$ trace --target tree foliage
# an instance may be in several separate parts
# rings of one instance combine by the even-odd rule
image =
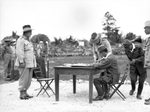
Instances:
[[[44,34],[36,34],[38,35],[34,35],[31,39],[32,42],[35,43],[40,43],[38,42],[43,41],[44,44],[46,44],[46,42],[50,42],[50,41],[48,37],[49,36],[47,36]]]
[[[121,42],[122,34],[117,33],[119,32],[119,28],[121,27],[117,27],[116,24],[116,19],[112,16],[114,15],[112,15],[108,12],[106,12],[104,16],[104,21],[102,21],[102,24],[104,32],[103,32],[107,37],[108,41],[109,40],[111,44],[120,43]]]
[[[105,21],[103,21],[102,25],[104,26],[103,29],[103,30],[108,32],[112,32],[113,28],[114,30],[113,26],[115,26],[116,19],[108,12],[106,12],[104,16],[105,17]]]
[[[65,42],[67,42],[69,44],[74,45],[78,45],[78,40],[77,42],[74,38],[73,40],[73,36],[69,35],[71,36],[68,38],[66,38]]]
[[[78,41],[74,38],[72,38],[74,37],[70,35],[69,37],[63,40],[60,38],[58,38],[54,37],[54,41],[51,42],[50,51],[51,49],[52,54],[59,53],[70,53],[74,51],[78,46],[79,45]]]
[[[55,46],[59,45],[59,46],[63,44],[63,40],[61,38],[57,39],[58,38],[54,37],[54,42]]]

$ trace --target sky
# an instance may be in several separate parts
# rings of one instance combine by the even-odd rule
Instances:
[[[67,38],[71,35],[78,40],[85,39],[90,40],[91,35],[93,32],[102,33],[102,22],[104,19],[104,15],[107,11],[111,13],[116,20],[116,24],[120,29],[120,33],[123,33],[125,36],[128,32],[132,32],[145,38],[146,36],[144,32],[144,27],[145,21],[150,20],[150,0],[0,0],[0,40],[7,36],[11,35],[14,30],[18,35],[22,35],[22,29],[23,25],[30,24],[33,29],[33,35],[40,34],[44,34],[49,37],[50,41],[54,41],[54,37],[63,39]]]

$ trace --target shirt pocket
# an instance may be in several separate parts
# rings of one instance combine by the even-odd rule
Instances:
[[[31,43],[26,41],[24,45],[25,45],[24,48],[25,51],[33,50],[31,49],[33,48]]]

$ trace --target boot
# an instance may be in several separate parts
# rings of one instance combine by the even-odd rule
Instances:
[[[21,100],[25,100],[29,98],[27,97],[24,90],[23,90],[21,91],[20,92],[20,98]]]
[[[134,89],[130,90],[129,95],[133,95],[134,94],[134,90],[132,90]]]
[[[27,90],[25,90],[25,94],[27,98],[33,98],[33,96],[30,96],[27,92]]]
[[[146,105],[150,105],[150,98],[148,99],[146,99],[144,104]]]
[[[110,89],[109,85],[104,85],[105,94],[104,97],[105,99],[109,99],[110,93]]]
[[[137,94],[136,98],[141,100],[142,99],[141,95]]]

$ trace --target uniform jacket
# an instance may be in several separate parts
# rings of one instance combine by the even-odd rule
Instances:
[[[107,48],[108,52],[112,53],[112,51],[111,46],[109,42],[106,38],[102,38],[101,41],[100,45],[94,45],[93,43],[93,53],[94,61],[98,60],[99,55],[98,48],[99,46],[103,45]]]
[[[118,65],[117,60],[113,54],[111,54],[106,58],[102,61],[103,62],[97,63],[95,64],[94,67],[100,70],[105,69],[106,71],[106,73],[107,77],[113,80],[113,83],[115,83],[119,81],[119,77],[120,75],[118,69]]]
[[[3,59],[7,57],[7,58],[11,58],[12,56],[12,50],[10,46],[8,46],[4,45],[2,49],[2,57]]]
[[[33,46],[31,42],[27,40],[25,36],[20,37],[17,41],[16,46],[16,54],[17,58],[16,59],[15,66],[19,66],[19,63],[23,63],[24,62],[26,66],[26,68],[31,68],[36,67],[36,60]]]
[[[145,68],[149,68],[150,70],[150,37],[146,39],[145,48],[145,57],[144,66]]]
[[[15,46],[11,46],[12,52],[12,60],[15,60],[16,56],[16,50]]]
[[[139,72],[141,74],[147,71],[144,69],[144,52],[142,48],[142,47],[137,46],[139,47],[135,46],[135,48],[132,52],[129,50],[125,49],[125,53],[130,61],[133,61],[131,60],[135,59],[135,63],[130,64],[130,73],[135,73],[136,67]]]

